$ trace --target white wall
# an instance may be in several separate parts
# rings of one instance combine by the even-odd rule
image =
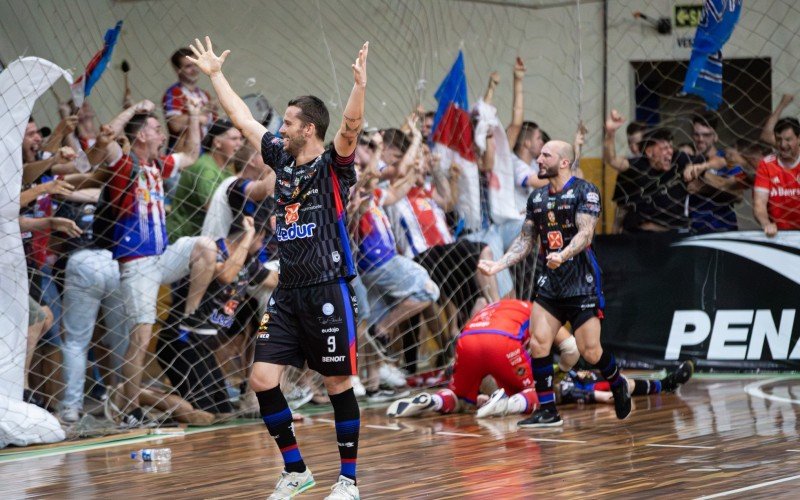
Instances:
[[[20,0],[0,0],[0,56],[6,62],[23,54],[47,57],[63,67],[82,68],[100,45],[102,33],[119,19],[125,20],[121,41],[114,56],[114,64],[96,87],[91,99],[103,120],[116,113],[122,96],[121,59],[128,59],[133,69],[130,76],[135,98],[160,99],[164,89],[176,79],[167,59],[174,49],[208,33],[219,47],[233,50],[225,68],[235,89],[242,94],[261,90],[280,112],[289,98],[302,93],[316,93],[330,104],[334,120],[351,87],[350,65],[364,39],[371,42],[366,119],[374,126],[396,125],[415,104],[417,80],[426,79],[422,104],[434,109],[433,95],[462,44],[465,52],[471,103],[482,94],[490,71],[499,70],[503,79],[495,99],[503,121],[510,119],[512,64],[517,53],[525,59],[529,70],[526,80],[526,118],[539,122],[553,137],[572,138],[580,110],[590,130],[586,154],[599,157],[602,121],[602,3],[582,0],[579,31],[577,7],[525,8],[449,0],[382,0],[214,1],[210,0],[148,1],[77,0],[32,2]],[[630,60],[688,58],[688,51],[676,49],[674,37],[660,35],[631,17],[632,10],[670,17],[674,0],[609,0],[608,104],[630,113],[633,109]],[[800,78],[798,42],[792,43],[800,31],[800,9],[793,0],[747,0],[740,24],[725,51],[725,56],[773,56],[773,89],[777,97],[784,91],[794,91]],[[52,120],[53,101],[50,97],[33,115],[41,121]],[[582,94],[577,76],[579,40],[582,52],[583,78]],[[244,84],[251,77],[257,81],[252,88]],[[57,90],[66,97],[65,86]]]

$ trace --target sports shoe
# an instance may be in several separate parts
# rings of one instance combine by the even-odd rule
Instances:
[[[306,468],[304,472],[292,472],[282,471],[281,476],[277,483],[274,491],[268,498],[268,500],[279,500],[291,498],[311,488],[316,484],[310,469]]]
[[[207,322],[206,318],[199,316],[196,312],[184,316],[181,321],[178,328],[185,331],[201,335],[216,335],[218,332],[217,328]]]
[[[352,387],[354,394],[357,398],[366,396],[366,390],[360,379],[358,375],[354,375],[350,377]]]
[[[391,417],[402,418],[410,417],[418,415],[426,411],[433,409],[434,403],[433,399],[430,394],[422,392],[413,397],[398,399],[387,408],[387,416]]]
[[[367,402],[372,403],[380,403],[392,401],[409,396],[412,393],[408,390],[400,391],[393,389],[378,389],[380,390],[366,391],[367,397]]]
[[[521,428],[534,428],[559,427],[563,425],[563,421],[557,411],[550,409],[544,408],[536,410],[530,417],[518,422],[517,426]]]
[[[80,419],[80,413],[78,409],[69,407],[63,407],[59,415],[59,418],[63,423],[68,424],[72,424],[78,422]]]
[[[618,383],[611,386],[611,390],[613,397],[616,415],[618,419],[623,420],[629,416],[631,412],[631,397],[629,392],[628,381],[624,376],[620,375]]]
[[[503,388],[499,388],[492,393],[488,401],[482,406],[478,408],[476,416],[478,418],[485,418],[495,416],[502,416],[506,415],[509,397],[506,394]]]
[[[685,383],[692,377],[694,369],[694,362],[691,360],[686,360],[679,365],[675,370],[667,374],[665,378],[661,380],[662,386],[662,392],[673,392],[678,389],[681,385]]]
[[[391,387],[400,388],[407,386],[406,376],[400,369],[393,365],[384,363],[380,366],[379,371],[380,381]]]
[[[360,496],[359,491],[353,480],[344,476],[340,475],[338,480],[331,488],[331,494],[324,498],[326,500],[359,500]]]

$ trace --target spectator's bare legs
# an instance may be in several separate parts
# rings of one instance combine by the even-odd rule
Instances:
[[[28,375],[36,347],[39,341],[42,337],[52,326],[54,319],[53,313],[48,306],[41,306],[45,315],[44,319],[28,327],[27,338],[27,344],[24,371],[24,388],[29,389]]]
[[[122,390],[125,397],[124,407],[122,408],[125,413],[132,409],[139,407],[139,390],[141,383],[143,369],[146,352],[152,337],[153,324],[136,324],[131,333],[129,346],[125,356],[126,362],[123,364],[122,371],[124,378]]]
[[[490,303],[498,302],[500,299],[496,277],[495,275],[490,276],[480,272],[476,269],[475,277],[483,296]],[[494,258],[490,247],[487,244],[480,253],[480,260],[493,260]]]
[[[406,320],[415,315],[420,313],[431,304],[431,301],[418,301],[410,298],[404,300],[390,310],[390,311],[379,323],[375,325],[376,335],[379,337],[390,338],[391,330],[402,321]]]
[[[185,306],[185,314],[190,314],[196,310],[207,288],[214,276],[217,250],[215,244],[210,238],[204,237],[199,237],[191,252],[190,284]]]

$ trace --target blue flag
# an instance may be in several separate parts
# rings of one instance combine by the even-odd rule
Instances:
[[[72,86],[73,97],[77,106],[81,105],[84,98],[89,96],[93,87],[101,77],[111,59],[112,53],[119,36],[123,22],[119,20],[114,27],[106,31],[104,38],[104,44],[101,50],[96,53],[92,58],[86,68],[84,74],[79,77]]]
[[[722,102],[722,54],[721,49],[730,37],[740,16],[742,5],[742,0],[704,0],[703,15],[696,32],[691,56],[683,89],[684,93],[699,95],[706,103],[708,108],[716,110]]]

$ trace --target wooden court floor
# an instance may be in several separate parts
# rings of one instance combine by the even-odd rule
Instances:
[[[664,498],[800,498],[800,442],[797,417],[800,406],[800,377],[773,376],[766,378],[735,378],[705,377],[691,381],[676,395],[636,398],[634,414],[623,423],[616,420],[611,406],[565,406],[560,409],[566,425],[560,430],[516,430],[517,416],[477,421],[472,414],[399,420],[386,419],[382,409],[372,408],[363,411],[358,472],[362,498]],[[280,454],[260,423],[167,438],[161,443],[139,443],[0,462],[0,498],[170,498],[265,498],[271,491],[281,467]],[[322,499],[339,472],[332,416],[327,413],[296,424],[301,451],[318,484],[299,498]],[[169,465],[153,470],[131,461],[128,455],[135,448],[169,445],[174,455]]]

